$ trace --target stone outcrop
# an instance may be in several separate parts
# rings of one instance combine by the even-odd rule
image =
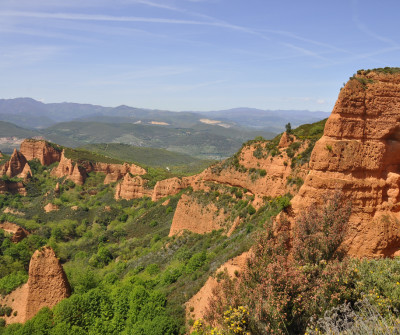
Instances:
[[[153,190],[145,188],[146,184],[144,179],[139,176],[131,176],[128,172],[123,179],[116,187],[115,195],[115,199],[127,199],[125,200],[135,199],[147,196],[150,197]]]
[[[27,163],[27,161],[24,155],[19,152],[15,149],[14,150],[9,161],[5,163],[2,167],[2,175],[5,175],[11,178],[18,176],[19,174],[23,172],[24,168]]]
[[[61,155],[61,158],[58,166],[52,170],[51,175],[60,178],[65,177],[71,180],[75,183],[79,185],[83,185],[87,175],[86,171],[83,167],[78,164],[73,162],[72,160],[65,157],[65,152],[63,151]]]
[[[51,203],[49,203],[45,206],[44,207],[44,211],[47,213],[54,211],[60,210],[58,209],[60,208],[56,205]]]
[[[280,148],[285,148],[289,146],[293,141],[293,138],[285,132],[284,132],[281,137],[278,146]]]
[[[30,167],[28,163],[26,163],[22,171],[18,176],[19,177],[24,179],[24,181],[25,181],[32,177],[32,172]]]
[[[42,307],[52,307],[65,298],[69,297],[71,290],[68,280],[60,262],[57,258],[54,251],[51,247],[45,247],[35,252],[31,259],[29,267],[28,291],[26,313],[26,320],[31,319]]]
[[[129,163],[120,164],[100,163],[82,162],[82,166],[86,169],[87,173],[92,172],[104,173],[106,176],[103,184],[108,184],[117,181],[121,179],[128,173],[135,175],[143,175],[147,173],[145,169],[134,164],[127,164]]]
[[[29,269],[29,277],[28,282],[7,296],[0,300],[0,303],[11,307],[17,313],[13,314],[9,317],[5,317],[7,324],[19,322],[22,323],[34,317],[39,310],[44,307],[52,308],[60,301],[70,296],[71,290],[68,280],[60,263],[51,247],[43,247],[35,252],[30,260]]]
[[[203,204],[198,202],[195,198],[190,195],[183,194],[178,203],[170,230],[169,236],[172,236],[186,230],[200,234],[206,233],[223,228],[228,215],[222,208],[218,209],[213,203]]]
[[[400,75],[369,72],[359,74],[348,82],[341,91],[332,113],[325,126],[324,136],[317,142],[311,156],[310,165],[310,172],[299,192],[292,201],[293,213],[296,214],[307,209],[312,203],[321,201],[325,192],[341,191],[346,199],[353,204],[347,236],[344,245],[350,255],[359,256],[391,256],[400,252],[400,144]]]
[[[188,178],[184,178],[180,179],[175,177],[175,178],[166,179],[161,181],[157,182],[153,190],[152,195],[152,201],[156,201],[162,198],[167,196],[177,194],[183,189],[187,188],[190,184]]]
[[[16,182],[0,180],[0,194],[3,194],[8,192],[14,194],[20,194],[24,196],[28,195],[27,194],[26,188],[22,182]]]
[[[13,178],[15,177],[24,179],[26,182],[32,175],[32,173],[29,165],[24,155],[15,149],[8,161],[0,167],[0,176],[6,176],[9,178]],[[15,194],[17,193],[23,195],[27,194],[24,184],[21,182],[12,181],[8,180],[0,180],[0,193],[7,193],[7,192]]]
[[[20,226],[16,224],[9,222],[4,222],[0,223],[0,229],[4,230],[5,232],[10,234],[12,235],[11,240],[12,242],[17,243],[21,241],[30,234],[27,230]]]
[[[47,141],[41,140],[29,139],[25,139],[21,144],[20,151],[26,158],[28,160],[38,159],[42,165],[46,165],[46,166],[50,165],[55,162],[59,162],[61,158],[61,150],[57,149]]]
[[[252,204],[255,208],[261,207],[264,202],[263,197],[276,197],[289,192],[294,193],[298,192],[298,187],[293,186],[288,183],[289,178],[294,176],[304,178],[307,173],[307,167],[292,169],[289,157],[285,149],[274,155],[268,154],[267,143],[262,141],[253,143],[243,147],[237,156],[239,167],[223,162],[209,168],[195,176],[179,178],[171,178],[157,182],[153,190],[149,190],[144,187],[141,179],[136,179],[128,175],[124,179],[116,188],[115,199],[132,199],[151,195],[152,201],[157,201],[162,198],[179,193],[183,189],[190,187],[195,191],[210,192],[210,185],[215,184],[246,189],[249,195],[254,195],[254,200]],[[228,228],[227,233],[232,234],[235,227],[239,225],[241,221],[235,221],[231,227],[227,227],[226,216],[213,204],[201,205],[190,195],[183,195],[178,204],[170,231],[170,236],[181,232],[185,229],[197,233],[206,233],[215,229]],[[302,153],[309,145],[309,141],[302,141],[293,154]],[[292,135],[290,143],[298,141]]]
[[[307,173],[307,168],[302,169],[298,169],[294,172],[290,165],[290,160],[285,150],[274,156],[266,155],[265,142],[257,142],[243,148],[238,155],[239,163],[245,169],[237,169],[232,166],[224,166],[224,162],[220,163],[213,167],[207,169],[198,175],[189,177],[167,179],[157,182],[151,193],[152,200],[157,201],[161,198],[176,194],[187,187],[191,187],[195,190],[209,191],[209,182],[214,183],[243,188],[247,189],[251,194],[255,195],[258,205],[254,204],[257,208],[262,202],[262,197],[275,197],[289,192],[294,193],[298,191],[288,184],[288,178],[294,174],[299,177],[303,178]],[[127,185],[117,186],[116,193],[116,199],[123,199],[125,195],[119,191]],[[304,141],[299,147],[295,153],[304,151],[308,147],[308,142]],[[254,153],[260,145],[265,153],[257,158]],[[260,175],[260,170],[264,170],[265,175]],[[293,135],[291,144],[296,141]]]

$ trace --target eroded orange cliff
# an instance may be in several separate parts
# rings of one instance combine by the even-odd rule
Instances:
[[[135,199],[147,196],[150,197],[152,193],[152,190],[146,188],[146,183],[144,179],[139,176],[132,176],[131,174],[127,173],[120,183],[116,187],[115,195],[115,199],[127,199],[125,200]]]
[[[20,152],[25,156],[28,161],[35,159],[38,159],[42,165],[46,165],[47,166],[52,164],[52,163],[60,161],[61,157],[61,150],[55,146],[46,141],[42,140],[29,139],[25,139],[20,146]]]
[[[390,256],[399,253],[400,247],[400,136],[400,75],[371,72],[359,74],[348,82],[341,91],[332,113],[325,126],[324,136],[317,142],[311,156],[310,165],[310,172],[299,192],[292,201],[294,215],[307,209],[312,203],[320,201],[326,192],[341,191],[346,199],[353,204],[347,236],[344,245],[350,255],[359,256]]]
[[[189,195],[183,194],[178,203],[169,234],[171,236],[186,230],[200,234],[202,234],[223,228],[226,225],[224,224],[228,216],[221,207],[219,210],[212,202],[206,203],[201,203],[195,198]]]
[[[27,163],[27,160],[24,155],[19,152],[15,149],[14,150],[8,162],[5,163],[2,167],[2,175],[6,175],[7,177],[12,178],[17,176],[21,173],[23,172],[24,168]]]
[[[63,151],[60,160],[59,165],[52,170],[51,175],[58,178],[66,177],[66,178],[71,180],[75,183],[82,186],[87,176],[86,170],[81,166],[79,164],[75,163],[70,159],[65,157],[65,151]]]
[[[145,169],[134,164],[130,164],[126,163],[122,164],[115,164],[96,162],[97,163],[86,162],[82,162],[82,165],[85,169],[87,173],[92,172],[104,173],[106,176],[103,184],[108,184],[117,181],[121,179],[128,173],[135,175],[143,175],[147,173]]]

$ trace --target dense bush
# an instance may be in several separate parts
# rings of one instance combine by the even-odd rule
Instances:
[[[348,260],[341,261],[341,255],[338,251],[343,238],[343,232],[350,213],[348,208],[344,206],[339,196],[335,195],[327,200],[324,207],[315,207],[307,212],[297,221],[293,239],[290,238],[290,224],[283,219],[272,225],[267,226],[265,231],[261,233],[253,249],[253,253],[245,272],[238,278],[230,278],[226,276],[221,289],[217,291],[206,317],[211,324],[223,324],[224,312],[230,307],[247,306],[250,312],[248,329],[252,334],[281,333],[297,334],[304,332],[311,316],[320,315],[326,310],[346,300],[352,300],[356,298],[353,288],[355,280],[349,280],[356,276]],[[338,231],[332,234],[336,228]],[[279,234],[274,233],[279,230]]]

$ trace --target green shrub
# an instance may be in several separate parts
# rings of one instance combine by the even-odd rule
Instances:
[[[201,252],[193,255],[189,260],[186,266],[186,273],[190,274],[194,272],[200,268],[204,265],[207,257],[206,256],[206,252]]]
[[[3,296],[4,295],[8,294],[19,286],[26,282],[28,279],[28,275],[26,272],[18,271],[19,272],[15,272],[11,273],[0,279],[0,292]]]
[[[325,311],[346,300],[354,301],[360,297],[354,287],[359,275],[353,270],[350,261],[340,261],[339,246],[343,239],[344,226],[350,214],[338,196],[334,195],[331,199],[324,202],[325,206],[309,209],[295,225],[296,229],[292,241],[290,231],[290,223],[283,219],[267,226],[252,249],[253,255],[249,261],[246,268],[239,277],[230,278],[226,273],[224,280],[220,281],[221,285],[212,299],[205,319],[211,323],[223,325],[226,317],[226,310],[246,306],[249,311],[249,319],[246,323],[249,331],[253,334],[275,333],[280,334],[301,334],[306,330],[308,322],[311,316],[316,315],[322,316]],[[289,256],[288,245],[292,244],[291,252],[293,256]],[[279,230],[279,234],[274,233]]]
[[[146,271],[152,276],[153,276],[159,273],[160,272],[160,268],[159,265],[155,264],[151,264],[147,266]]]

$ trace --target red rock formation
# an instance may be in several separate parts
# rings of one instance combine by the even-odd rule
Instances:
[[[60,263],[51,247],[44,247],[41,249],[36,251],[33,255],[30,262],[29,269],[28,290],[26,312],[26,320],[31,319],[42,307],[52,307],[65,298],[69,297],[71,290],[68,280]]]
[[[293,137],[292,137],[285,132],[284,132],[281,137],[278,146],[280,148],[285,148],[289,146],[293,141]]]
[[[276,197],[284,194],[290,191],[293,194],[296,190],[287,185],[287,178],[294,174],[303,178],[306,174],[307,170],[298,169],[298,171],[293,171],[290,165],[290,160],[285,150],[274,156],[264,154],[257,158],[254,153],[259,145],[265,153],[266,151],[265,147],[266,143],[261,142],[252,144],[243,148],[238,155],[239,164],[245,169],[243,171],[232,166],[221,168],[217,166],[208,168],[197,177],[197,181],[210,181],[231,186],[245,188],[253,194],[260,197]],[[299,148],[296,152],[301,152],[305,150],[308,144],[307,140]],[[265,170],[265,176],[261,176],[258,171]],[[224,162],[218,164],[223,167]],[[252,168],[255,172],[251,172]]]
[[[25,156],[28,161],[34,159],[38,159],[42,165],[51,165],[52,163],[60,161],[61,157],[61,151],[57,149],[48,142],[43,140],[25,139],[21,144],[20,148],[20,152]]]
[[[400,227],[398,223],[400,219],[400,154],[400,75],[396,75],[371,72],[365,75],[357,75],[355,79],[350,80],[341,91],[332,113],[325,126],[324,136],[317,142],[311,156],[310,165],[311,170],[299,192],[291,202],[295,214],[307,209],[313,202],[320,202],[323,193],[338,190],[353,204],[347,237],[344,244],[350,255],[361,256],[389,256],[400,252]]]
[[[52,308],[59,302],[70,295],[71,289],[64,271],[52,248],[50,247],[44,247],[39,250],[35,251],[31,259],[29,267],[29,277],[28,282],[5,297],[0,299],[0,303],[9,306],[17,313],[13,314],[9,317],[5,317],[7,324],[16,323],[16,322],[23,323],[35,316],[38,311],[44,307]]]
[[[73,163],[71,159],[65,158],[64,150],[61,155],[60,163],[57,167],[52,170],[51,175],[60,178],[65,177],[71,180],[75,183],[79,185],[83,185],[87,175],[86,170],[81,166],[76,163]]]
[[[14,194],[20,194],[24,196],[28,195],[27,194],[27,192],[23,183],[21,182],[17,182],[5,181],[0,179],[0,194],[3,194],[8,192]]]
[[[152,197],[152,201],[156,201],[162,198],[167,196],[177,194],[183,189],[187,188],[189,185],[188,179],[186,178],[180,179],[175,177],[175,178],[166,179],[161,181],[157,182],[153,190]]]
[[[7,176],[10,178],[17,176],[23,171],[27,161],[23,154],[22,154],[15,149],[14,149],[13,153],[10,158],[10,160],[3,165],[2,174]]]
[[[120,164],[100,163],[82,162],[82,166],[86,169],[87,173],[92,172],[97,172],[104,173],[106,176],[103,184],[108,184],[117,181],[121,179],[128,173],[135,175],[143,175],[147,173],[146,170],[134,164],[127,164],[129,163]]]
[[[27,230],[16,224],[9,222],[4,222],[0,223],[0,229],[4,230],[7,233],[12,234],[12,239],[11,237],[12,242],[17,243],[24,239],[26,236],[30,234]]]
[[[44,211],[47,213],[52,211],[56,211],[60,209],[59,208],[57,205],[50,203],[49,203],[45,206],[44,207]]]
[[[25,181],[32,177],[32,173],[31,169],[29,165],[29,163],[26,163],[22,171],[18,176],[19,177],[24,179],[24,181]]]
[[[115,199],[125,199],[127,200],[140,198],[146,196],[151,196],[152,190],[146,189],[145,187],[146,183],[144,179],[139,176],[131,176],[128,172],[123,179],[116,187],[115,195]]]
[[[228,216],[221,207],[219,210],[213,203],[203,204],[198,203],[194,197],[189,195],[183,194],[178,203],[170,230],[169,236],[172,236],[181,232],[187,230],[200,234],[206,233],[226,227],[225,226],[225,222]]]

